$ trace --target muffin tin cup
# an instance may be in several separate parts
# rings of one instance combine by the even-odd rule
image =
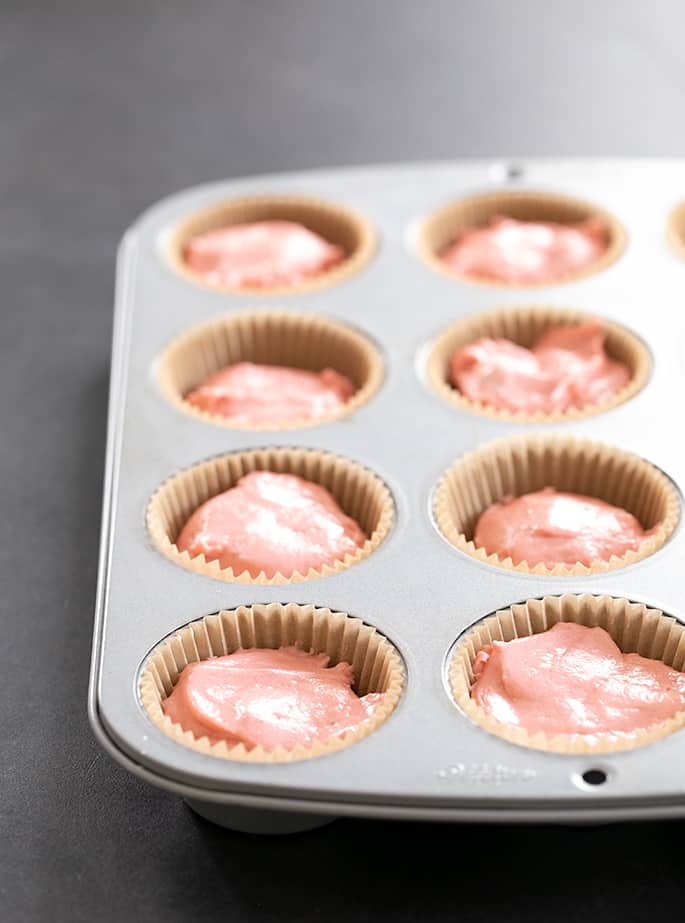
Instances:
[[[279,763],[307,759],[337,752],[366,737],[387,720],[401,697],[405,680],[402,660],[393,645],[381,634],[361,620],[344,613],[308,605],[271,603],[226,610],[190,623],[159,643],[149,654],[141,670],[139,681],[139,697],[144,710],[157,728],[183,746],[214,757],[253,763]],[[384,693],[384,697],[370,716],[356,728],[336,737],[307,746],[299,744],[291,750],[279,747],[269,751],[260,746],[248,749],[242,744],[230,746],[224,741],[212,744],[207,737],[198,738],[165,715],[162,702],[172,691],[182,671],[188,664],[233,653],[239,649],[262,648],[276,649],[294,645],[308,652],[329,654],[331,666],[344,661],[351,665],[355,678],[354,690],[360,696],[375,692]]]
[[[630,373],[630,382],[610,398],[599,403],[552,413],[515,411],[496,408],[486,403],[473,401],[449,382],[449,368],[451,356],[458,349],[469,345],[481,338],[506,339],[529,349],[550,328],[562,325],[579,324],[595,319],[595,316],[572,308],[541,305],[504,307],[483,312],[458,320],[440,333],[433,342],[425,366],[427,380],[437,394],[456,408],[485,416],[494,420],[522,423],[568,422],[608,411],[628,401],[641,391],[648,382],[651,371],[651,359],[648,349],[640,339],[625,327],[603,318],[598,318],[605,333],[605,348],[609,357],[626,365]]]
[[[178,225],[171,233],[167,247],[167,257],[172,269],[193,283],[218,291],[246,294],[283,295],[307,293],[325,287],[339,284],[358,273],[372,258],[376,245],[374,230],[365,217],[351,209],[322,199],[290,195],[265,195],[232,199],[198,212]],[[344,250],[345,257],[341,263],[289,285],[232,287],[208,282],[203,275],[192,270],[185,261],[184,250],[191,238],[206,232],[234,225],[270,220],[285,220],[299,223]]]
[[[685,202],[682,202],[672,210],[669,217],[667,227],[667,237],[674,251],[681,259],[685,259]]]
[[[524,747],[560,753],[606,753],[633,749],[653,742],[671,734],[685,726],[685,709],[678,712],[672,718],[633,732],[602,733],[593,735],[565,734],[550,736],[542,732],[532,734],[520,727],[503,724],[491,716],[470,697],[474,680],[473,665],[479,652],[495,640],[508,641],[541,633],[559,622],[571,622],[588,627],[600,627],[606,630],[624,653],[637,653],[644,657],[659,660],[681,672],[685,667],[685,626],[660,610],[622,598],[603,596],[566,594],[529,600],[497,612],[476,624],[458,641],[451,656],[448,669],[450,689],[455,702],[474,722],[491,733]]]
[[[173,562],[188,570],[223,581],[267,585],[293,583],[335,574],[365,559],[379,547],[390,531],[394,518],[394,504],[389,490],[382,480],[368,469],[346,458],[315,450],[291,448],[265,448],[232,453],[209,459],[172,476],[160,486],[150,500],[147,511],[148,532],[158,550]],[[367,537],[366,542],[354,553],[303,574],[297,571],[288,577],[280,573],[268,578],[262,571],[256,578],[247,572],[235,573],[232,568],[222,568],[217,560],[207,561],[203,554],[192,558],[187,551],[180,552],[175,543],[182,527],[195,510],[210,498],[233,487],[245,475],[256,469],[294,475],[325,487],[334,497],[343,511],[357,522]]]
[[[498,440],[461,457],[445,473],[438,484],[434,498],[434,517],[439,530],[454,547],[478,560],[503,569],[548,576],[588,575],[614,570],[636,562],[656,552],[673,533],[680,515],[680,502],[673,484],[661,471],[640,457],[602,443],[583,438],[558,434],[528,435]],[[596,560],[590,566],[559,564],[551,569],[541,562],[530,567],[526,562],[517,563],[475,546],[473,536],[478,517],[492,504],[509,496],[520,496],[549,486],[564,491],[601,499],[634,514],[645,530],[656,529],[638,548],[606,560]]]
[[[462,282],[499,288],[538,288],[576,281],[604,270],[618,259],[626,246],[626,233],[619,221],[607,211],[591,203],[564,195],[532,190],[505,190],[467,197],[448,204],[429,216],[420,230],[417,244],[419,256],[432,268]],[[523,221],[538,221],[565,224],[575,224],[591,218],[598,218],[607,229],[608,243],[604,254],[590,265],[553,280],[520,283],[500,281],[457,274],[440,257],[460,232],[485,225],[495,216],[504,216]]]
[[[377,349],[364,335],[348,325],[320,316],[285,310],[266,310],[225,314],[184,332],[167,348],[160,360],[158,379],[162,394],[174,407],[204,422],[231,428],[251,430],[280,431],[320,425],[352,414],[371,399],[381,386],[383,379],[383,364]],[[244,423],[197,407],[185,400],[187,394],[220,369],[241,362],[284,366],[316,372],[328,367],[348,377],[357,389],[346,403],[334,412],[312,418],[302,418],[280,423]]]

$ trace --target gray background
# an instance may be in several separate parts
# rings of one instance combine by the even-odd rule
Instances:
[[[170,2],[162,3],[0,3],[0,269],[2,324],[0,346],[2,638],[0,644],[0,914],[6,920],[305,920],[448,919],[605,920],[682,919],[682,870],[677,847],[684,824],[655,824],[597,829],[448,827],[346,821],[286,841],[229,834],[194,817],[179,800],[143,786],[100,754],[87,727],[85,704],[96,571],[115,245],[123,230],[148,203],[181,187],[212,179],[291,168],[411,159],[514,155],[685,155],[684,5],[679,2],[364,2]]]

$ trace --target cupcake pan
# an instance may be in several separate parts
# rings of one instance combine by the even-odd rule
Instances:
[[[680,523],[656,552],[627,566],[597,573],[554,576],[495,567],[454,547],[438,530],[433,511],[436,485],[457,459],[497,439],[531,433],[589,438],[645,458],[670,477],[679,496],[685,480],[685,453],[678,409],[685,386],[681,340],[685,262],[667,242],[668,218],[685,191],[685,161],[597,161],[501,163],[483,162],[420,164],[267,176],[199,187],[168,198],[147,211],[126,233],[119,252],[100,567],[89,706],[91,722],[100,743],[121,763],[150,783],[180,794],[205,818],[240,829],[278,833],[303,829],[339,815],[438,820],[603,822],[624,819],[685,816],[685,730],[631,750],[599,754],[542,752],[504,739],[479,726],[454,703],[447,672],[455,642],[480,619],[527,600],[570,593],[630,599],[685,622],[685,595],[682,588],[685,539]],[[381,725],[359,741],[316,758],[262,763],[219,758],[183,745],[157,728],[140,701],[141,672],[151,651],[180,629],[216,613],[272,603],[311,606],[352,615],[387,637],[401,655],[407,679],[397,707]],[[156,490],[175,475],[216,457],[286,446],[346,458],[378,476],[392,494],[394,510],[390,532],[362,561],[315,579],[269,585],[226,581],[183,568],[159,551],[146,525],[146,510]],[[167,350],[178,338],[223,316],[282,310],[315,315],[347,324],[377,346],[386,373],[379,389],[346,417],[286,432],[236,429],[184,412],[164,393],[159,374]],[[425,364],[435,339],[457,321],[497,308],[522,305],[567,308],[613,321],[642,339],[651,355],[652,371],[636,395],[605,412],[566,421],[525,423],[483,415],[445,400],[430,383]],[[588,202],[614,216],[626,235],[625,247],[613,264],[573,282],[529,289],[473,285],[434,271],[419,252],[428,220],[449,204],[481,194],[506,194],[520,190],[553,193]],[[252,197],[321,199],[363,216],[377,237],[376,254],[335,283],[274,295],[229,293],[198,284],[175,268],[173,247],[187,222],[230,201]]]

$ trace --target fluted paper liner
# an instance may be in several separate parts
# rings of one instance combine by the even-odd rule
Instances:
[[[380,478],[368,469],[348,459],[321,451],[292,448],[265,448],[232,453],[205,460],[172,476],[159,487],[150,500],[147,511],[147,528],[154,544],[167,558],[187,570],[223,581],[269,585],[298,582],[334,574],[363,560],[378,548],[389,532],[394,520],[394,506],[389,489]],[[241,477],[255,470],[292,474],[325,487],[334,497],[343,511],[357,522],[368,538],[361,547],[330,565],[312,568],[305,574],[295,571],[290,577],[279,573],[269,578],[262,572],[254,578],[246,571],[235,573],[232,568],[222,568],[217,560],[207,561],[203,554],[191,558],[188,551],[180,552],[175,543],[182,527],[196,509],[208,499],[233,487]]]
[[[180,335],[163,354],[159,367],[158,378],[162,393],[175,407],[206,422],[232,428],[276,431],[314,426],[349,415],[371,399],[383,381],[383,364],[377,349],[364,335],[348,325],[321,316],[283,310],[226,314],[199,325]],[[317,372],[329,367],[349,378],[358,389],[343,406],[328,414],[280,423],[252,423],[234,422],[229,417],[205,411],[185,401],[186,395],[220,369],[243,361],[284,366]]]
[[[375,233],[370,223],[362,215],[351,209],[321,199],[291,195],[262,195],[229,200],[197,212],[179,225],[171,235],[167,252],[172,267],[181,275],[195,283],[217,291],[272,295],[302,293],[338,284],[361,270],[372,258],[376,246]],[[329,242],[342,248],[346,256],[341,263],[292,284],[272,287],[258,286],[231,287],[209,283],[202,274],[192,270],[185,261],[184,250],[190,239],[205,232],[235,225],[270,220],[287,220],[303,225]]]
[[[394,646],[374,628],[347,614],[309,605],[271,603],[222,611],[191,623],[164,640],[153,649],[142,668],[139,685],[140,700],[149,717],[158,728],[178,743],[204,754],[246,762],[289,762],[336,752],[369,735],[389,717],[400,699],[405,682],[403,663]],[[249,750],[242,744],[229,746],[226,742],[211,744],[207,737],[198,738],[190,731],[186,731],[163,712],[161,703],[171,692],[187,664],[249,648],[278,648],[296,645],[306,651],[329,654],[331,665],[344,661],[351,665],[355,678],[354,691],[360,696],[375,692],[384,693],[384,699],[367,719],[343,735],[307,746],[300,744],[290,750],[280,747],[269,752],[260,746]]]
[[[667,237],[675,252],[683,259],[685,259],[685,201],[674,208],[669,217],[667,228]]]
[[[602,753],[631,749],[657,740],[685,726],[685,710],[680,711],[671,718],[633,732],[619,732],[590,735],[564,734],[549,736],[542,732],[532,734],[519,727],[502,723],[491,716],[470,697],[474,680],[473,665],[479,651],[495,640],[506,641],[541,633],[559,622],[572,622],[589,627],[600,627],[606,630],[623,653],[637,653],[645,657],[662,661],[667,665],[682,672],[685,668],[685,626],[660,611],[626,599],[603,596],[565,594],[530,600],[497,612],[479,622],[457,642],[449,664],[449,683],[455,702],[475,722],[493,734],[525,747],[562,753]]]
[[[680,514],[680,502],[674,486],[660,470],[640,457],[611,446],[584,438],[555,434],[528,434],[522,436],[498,440],[462,456],[445,472],[437,486],[434,499],[434,515],[437,526],[448,541],[459,550],[483,562],[516,572],[558,576],[585,575],[614,570],[636,562],[652,554],[664,544],[676,527]],[[518,496],[547,487],[601,499],[633,514],[646,531],[658,526],[637,548],[606,560],[596,560],[590,566],[559,564],[550,569],[543,562],[530,567],[525,561],[515,565],[510,557],[502,558],[474,545],[473,537],[478,517],[491,505],[507,496]]]
[[[617,260],[625,247],[626,234],[620,223],[607,211],[591,203],[564,195],[532,190],[506,190],[467,197],[453,202],[434,212],[425,222],[419,233],[418,254],[434,269],[464,282],[501,288],[540,287],[575,281],[603,270]],[[440,257],[460,232],[472,228],[485,226],[493,216],[506,216],[522,221],[539,221],[566,224],[575,224],[590,218],[598,218],[607,229],[607,247],[603,255],[591,264],[555,279],[541,282],[506,282],[457,274]]]
[[[642,341],[625,327],[603,318],[598,318],[605,334],[605,348],[609,357],[626,365],[630,373],[630,382],[605,401],[553,413],[514,411],[496,408],[484,402],[472,401],[449,382],[449,370],[451,355],[458,349],[469,345],[481,338],[504,338],[528,349],[550,328],[562,325],[580,324],[593,320],[596,316],[572,308],[535,305],[503,307],[460,319],[440,333],[433,343],[426,362],[426,373],[429,382],[439,395],[456,407],[495,419],[523,423],[570,421],[608,411],[634,397],[647,383],[651,370],[651,358],[648,350]]]

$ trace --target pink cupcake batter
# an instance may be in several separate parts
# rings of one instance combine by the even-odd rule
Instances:
[[[485,510],[477,521],[474,536],[475,545],[502,559],[510,557],[515,565],[525,561],[530,566],[542,563],[551,568],[558,564],[572,565],[579,563],[589,566],[596,560],[608,561],[612,555],[621,556],[630,550],[637,550],[642,542],[655,530],[646,531],[631,513],[598,499],[558,491],[550,486],[542,490],[516,497],[506,497]]]
[[[486,226],[463,230],[441,256],[445,264],[458,275],[479,280],[518,284],[551,283],[559,281],[592,265],[605,253],[608,245],[608,234],[605,225],[597,219],[592,218],[575,224],[519,221],[510,217],[494,216]]]
[[[287,367],[240,362],[222,369],[209,377],[204,383],[185,396],[187,402],[205,411],[227,417],[235,424],[280,424],[295,420],[317,419],[340,409],[357,391],[351,380],[330,368],[317,372]]]
[[[470,695],[480,707],[501,723],[523,728],[530,733],[543,732],[550,736],[558,734],[578,734],[627,733],[643,729],[672,717],[685,707],[685,674],[668,667],[663,662],[646,658],[634,653],[623,654],[604,628],[590,628],[573,623],[559,623],[542,633],[508,642],[495,641],[479,652],[474,663],[475,682]]]
[[[259,288],[288,286],[317,275],[342,262],[346,255],[341,247],[330,243],[319,235],[299,223],[283,220],[273,220],[227,226],[194,236],[185,246],[184,257],[187,266],[205,279],[206,283],[234,288]]]
[[[530,350],[505,339],[483,338],[456,350],[450,358],[449,382],[472,401],[510,412],[551,413],[598,404],[608,400],[627,386],[630,380],[630,372],[624,364],[608,357],[604,347],[605,335],[598,320],[592,320],[582,324],[552,327],[537,340]]]
[[[243,476],[234,487],[209,499],[196,510],[184,525],[175,543],[179,551],[187,550],[193,558],[203,553],[207,561],[218,560],[222,568],[231,568],[238,575],[246,571],[254,578],[263,572],[268,579],[279,573],[289,578],[296,570],[301,574],[345,558],[345,554],[353,554],[366,542],[367,537],[356,522],[342,511],[331,494],[323,487],[295,476],[267,471],[256,471]]]
[[[344,661],[330,668],[327,654],[307,653],[295,647],[278,649],[248,649],[188,665],[182,672],[172,693],[162,704],[165,714],[197,738],[207,736],[212,744],[224,740],[230,746],[242,743],[249,750],[259,745],[268,751],[280,746],[289,750],[299,743],[307,746],[343,734],[363,723],[383,700],[383,693],[372,693],[360,698],[352,690],[354,676],[351,666]]]

